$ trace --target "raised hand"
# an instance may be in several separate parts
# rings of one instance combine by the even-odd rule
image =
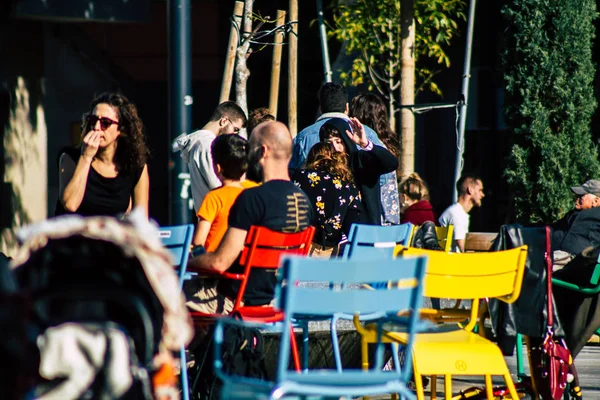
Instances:
[[[351,141],[363,148],[367,147],[369,142],[366,136],[365,132],[364,127],[360,121],[356,117],[351,117],[348,121],[353,132],[347,130],[346,132],[349,137]]]
[[[81,155],[87,158],[91,161],[96,154],[99,148],[101,137],[104,133],[101,131],[91,130],[84,136],[81,151]]]

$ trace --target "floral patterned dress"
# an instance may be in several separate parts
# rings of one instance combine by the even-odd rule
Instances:
[[[311,201],[316,219],[314,223],[316,230],[313,241],[324,246],[335,246],[340,242],[343,232],[347,234],[352,223],[359,221],[362,207],[359,191],[353,183],[344,181],[338,176],[324,171],[311,169],[303,169],[296,172],[293,176],[293,181],[307,196]]]

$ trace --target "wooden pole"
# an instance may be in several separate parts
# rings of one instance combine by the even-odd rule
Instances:
[[[238,48],[239,30],[241,29],[242,15],[244,8],[244,3],[241,1],[236,1],[235,3],[233,15],[233,20],[231,28],[223,77],[219,103],[229,100],[233,76],[237,46]]]
[[[275,43],[273,49],[270,95],[269,100],[269,109],[273,116],[277,118],[278,104],[278,99],[280,79],[281,62],[282,54],[282,47],[284,32],[282,31],[278,31],[275,36]],[[277,10],[276,23],[278,25],[285,23],[285,11],[281,10]]]
[[[401,78],[400,97],[402,105],[413,105],[415,97],[414,95],[415,85],[415,59],[414,55],[415,39],[414,5],[412,0],[402,0],[401,5],[401,35],[402,39],[401,48]],[[415,116],[412,109],[408,108],[401,108],[401,129],[402,147],[401,170],[402,179],[414,171],[415,141]]]
[[[292,137],[295,137],[297,133],[297,76],[298,28],[298,0],[289,0],[289,22],[292,23],[292,30],[289,37],[288,70],[288,126]]]

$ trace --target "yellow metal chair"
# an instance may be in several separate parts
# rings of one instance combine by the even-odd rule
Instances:
[[[424,296],[439,298],[472,299],[473,303],[468,324],[462,328],[455,325],[444,325],[425,333],[416,334],[413,349],[413,366],[418,400],[424,400],[422,375],[431,376],[431,398],[436,399],[436,376],[442,374],[445,378],[445,399],[452,399],[452,375],[484,375],[486,385],[486,392],[488,399],[493,399],[491,375],[502,375],[513,399],[519,399],[503,356],[497,345],[473,332],[479,316],[479,300],[485,298],[497,298],[508,303],[514,302],[520,295],[523,273],[527,256],[527,245],[515,249],[490,253],[467,253],[459,254],[410,248],[403,249],[400,253],[401,257],[428,255],[428,267],[425,279]],[[363,325],[355,318],[354,323],[361,336],[362,356],[362,367],[368,368],[367,345],[377,341],[377,329],[369,324]],[[383,336],[386,341],[407,344],[408,338],[404,332],[384,331]]]

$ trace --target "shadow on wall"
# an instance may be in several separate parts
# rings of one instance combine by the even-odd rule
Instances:
[[[46,152],[47,134],[43,103],[43,80],[28,82],[22,77],[3,81],[0,97],[0,131],[2,142],[0,168],[2,178],[0,216],[0,251],[10,255],[16,248],[17,243],[15,233],[17,228],[32,222],[46,219],[47,177],[47,159]]]

